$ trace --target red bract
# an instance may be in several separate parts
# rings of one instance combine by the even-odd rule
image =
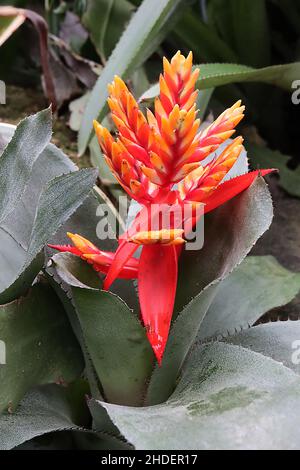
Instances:
[[[68,252],[80,257],[91,265],[99,273],[107,274],[112,263],[115,258],[115,253],[102,251],[100,250],[88,240],[77,234],[68,233],[67,234],[75,246],[67,245],[55,245],[49,244],[48,246],[61,252]],[[138,259],[132,258],[129,262],[123,265],[120,271],[119,276],[120,278],[129,279],[137,278],[138,272]]]
[[[200,120],[196,118],[196,104],[197,92],[195,86],[200,69],[192,69],[192,52],[186,58],[178,51],[170,62],[164,58],[164,71],[160,78],[160,96],[156,99],[153,114],[149,109],[145,118],[136,101],[122,80],[117,76],[109,87],[110,96],[108,102],[118,133],[116,140],[100,123],[94,122],[95,131],[106,161],[114,175],[127,193],[141,204],[142,208],[129,230],[120,237],[118,250],[114,254],[101,252],[94,246],[85,246],[83,252],[75,241],[76,249],[80,248],[80,254],[67,247],[54,247],[61,250],[70,251],[93,263],[94,268],[107,274],[103,288],[107,291],[117,277],[137,277],[141,312],[147,335],[159,363],[162,359],[169,333],[176,292],[178,257],[185,241],[184,237],[197,221],[197,206],[204,203],[204,212],[208,212],[229,200],[247,188],[259,174],[265,175],[273,170],[260,170],[239,176],[223,183],[224,178],[237,160],[243,148],[241,136],[231,141],[221,154],[202,166],[201,162],[214,151],[235,132],[235,127],[243,117],[244,108],[239,101],[225,111],[210,125],[203,130],[199,130]],[[153,229],[153,207],[164,205],[163,214],[177,207],[191,206],[189,219],[184,221],[184,216],[171,218],[167,227],[162,220]],[[141,244],[142,250],[139,260],[132,256]],[[173,187],[178,182],[178,188]]]

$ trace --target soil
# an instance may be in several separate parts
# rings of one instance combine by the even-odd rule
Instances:
[[[300,199],[291,197],[279,187],[279,181],[277,176],[272,176],[268,178],[269,186],[272,194],[274,206],[274,218],[271,227],[258,242],[253,249],[251,254],[256,255],[272,255],[285,267],[296,272],[300,272]],[[21,88],[13,86],[7,86],[7,105],[0,105],[0,121],[16,124],[24,117],[46,107],[47,103],[43,95],[39,92],[34,90]],[[65,152],[78,166],[83,167],[90,166],[90,162],[88,154],[78,159],[77,154],[76,133],[71,130],[67,124],[68,116],[65,115],[54,118],[53,135],[53,142]],[[300,292],[295,299],[284,307],[279,307],[270,311],[259,321],[266,321],[285,320],[290,319],[295,320],[300,318]]]
[[[0,122],[5,122],[13,124],[18,124],[20,120],[27,116],[47,107],[48,105],[44,96],[41,92],[27,88],[25,89],[19,87],[7,85],[6,90],[6,105],[0,105]],[[91,166],[88,154],[84,155],[79,158],[77,155],[77,134],[70,129],[67,124],[68,116],[63,115],[53,117],[53,135],[52,142],[61,149],[73,160],[75,164],[82,168],[83,167]]]

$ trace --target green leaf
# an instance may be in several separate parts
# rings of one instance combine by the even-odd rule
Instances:
[[[293,170],[289,169],[287,165],[288,162],[291,157],[287,155],[282,154],[281,152],[272,150],[266,147],[261,146],[251,143],[247,142],[246,146],[249,153],[252,166],[260,168],[261,167],[271,167],[279,169],[280,186],[289,194],[293,196],[300,197],[300,166]]]
[[[235,49],[241,62],[254,67],[261,67],[270,63],[270,35],[265,0],[260,0],[258,3],[251,0],[245,0],[242,2],[238,0],[228,0],[227,7],[230,11],[231,25]]]
[[[174,13],[178,14],[178,7],[182,0],[144,0],[130,22],[103,70],[101,75],[91,93],[83,118],[78,141],[79,153],[83,154],[89,142],[92,130],[93,120],[98,118],[100,121],[104,118],[106,106],[107,93],[106,89],[109,82],[111,82],[115,74],[117,74],[125,79],[129,77],[132,72],[145,61],[167,33],[172,24],[171,19]]]
[[[80,288],[95,289],[99,289],[99,285],[102,283],[99,277],[92,267],[85,261],[79,257],[67,252],[64,253],[58,253],[53,256],[49,263],[54,266],[59,277],[66,283],[71,286]]]
[[[239,450],[256,449],[298,449],[300,440],[299,422],[300,416],[300,379],[294,372],[275,361],[262,355],[243,348],[222,343],[214,343],[195,349],[187,363],[180,381],[174,393],[166,403],[160,405],[142,408],[122,407],[106,403],[99,403],[107,412],[124,437],[138,449],[149,450],[175,450],[179,448],[184,450],[229,449]]]
[[[186,250],[182,253],[179,265],[179,275],[177,293],[174,313],[175,315],[161,367],[156,367],[150,381],[146,400],[146,404],[155,404],[166,400],[174,389],[176,382],[184,361],[196,338],[200,326],[217,291],[218,283],[229,275],[232,270],[243,260],[259,237],[267,230],[271,222],[273,213],[270,195],[263,178],[258,178],[248,189],[232,200],[217,209],[205,217],[204,247],[196,251]]]
[[[76,309],[80,322],[87,347],[103,389],[104,396],[111,402],[121,404],[139,405],[145,392],[146,382],[150,374],[153,364],[153,354],[149,343],[146,337],[146,333],[139,320],[121,299],[110,293],[102,291],[95,291],[73,288],[72,291]]]
[[[15,409],[19,401],[30,388],[39,384],[55,382],[69,382],[75,379],[82,371],[83,363],[80,349],[71,329],[62,307],[53,290],[47,285],[40,283],[32,288],[27,297],[15,301],[0,307],[0,339],[4,342],[6,350],[6,365],[0,365],[0,410]]]
[[[258,82],[272,84],[290,91],[292,82],[296,80],[300,73],[300,62],[296,62],[287,64],[271,66],[257,69],[244,65],[225,63],[212,63],[200,64],[200,75],[195,85],[200,91],[225,85],[234,83],[251,82]],[[154,84],[141,96],[140,101],[153,100],[159,93],[159,88],[158,84]]]
[[[190,10],[188,10],[178,23],[173,33],[178,42],[185,45],[187,49],[192,50],[197,61],[208,61],[206,62],[216,61],[233,62],[238,61],[238,56],[234,51],[216,32],[210,25],[206,24]]]
[[[123,31],[124,27],[134,10],[133,4],[126,0],[90,0],[87,5],[87,9],[83,16],[83,23],[90,33],[91,39],[102,61],[105,62],[111,53]]]
[[[294,273],[286,269],[279,264],[273,256],[249,256],[242,263],[229,277],[222,282],[218,288],[217,293],[201,325],[198,335],[198,340],[206,340],[219,335],[225,335],[234,333],[235,329],[246,328],[253,325],[262,315],[273,308],[284,305],[293,299],[300,289],[300,273]]]
[[[205,64],[200,65],[200,76],[197,82],[197,87],[200,89],[215,87],[232,83],[247,82],[258,82],[272,84],[287,90],[290,91],[292,82],[299,77],[300,69],[300,62],[288,63],[290,64],[276,65],[257,69],[243,65],[225,63]]]
[[[272,359],[281,363],[285,366],[293,370],[295,373],[300,374],[300,321],[286,321],[282,322],[277,322],[259,325],[229,337],[224,340],[228,343],[240,346],[251,350],[272,358]]]
[[[0,191],[1,195],[0,202],[0,223],[14,210],[21,199],[29,182],[33,166],[39,155],[43,151],[50,141],[52,130],[52,125],[51,111],[49,108],[26,118],[20,122],[11,140],[5,149],[1,157],[0,174]]]
[[[232,25],[232,12],[228,7],[230,0],[224,4],[223,0],[210,0],[207,4],[207,8],[206,12],[207,16],[207,21],[211,28],[215,29],[216,31],[233,50],[235,48],[234,33]]]

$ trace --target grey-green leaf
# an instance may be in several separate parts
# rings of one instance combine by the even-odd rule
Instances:
[[[52,132],[52,123],[51,110],[48,108],[32,116],[30,116],[21,121],[17,128],[13,137],[6,147],[1,157],[0,172],[0,223],[14,210],[21,198],[29,182],[33,166],[38,157],[48,144],[49,144]]]
[[[102,291],[96,291],[74,288],[72,290],[76,309],[82,329],[85,342],[103,389],[104,396],[111,402],[121,404],[140,405],[146,388],[146,383],[153,366],[153,354],[144,329],[139,320],[121,299],[110,293]]]
[[[237,345],[255,351],[271,358],[283,364],[298,374],[300,374],[300,321],[278,321],[278,322],[262,324],[241,332],[233,336],[228,337],[225,341],[228,343]]]
[[[141,408],[120,407],[106,403],[101,403],[123,436],[138,449],[199,450],[232,449],[236,450],[259,449],[298,449],[300,444],[299,420],[300,416],[300,378],[291,370],[265,356],[241,347],[219,343],[213,343],[194,350],[184,370],[183,375],[174,393],[167,402],[156,406]]]
[[[32,216],[26,220],[26,213],[31,213],[32,209],[29,201],[25,200],[25,211],[18,220],[19,209],[13,212],[0,229],[0,235],[3,246],[1,256],[8,267],[7,271],[2,271],[0,279],[2,280],[0,302],[7,302],[22,294],[30,285],[40,268],[40,264],[37,264],[38,270],[30,269],[37,265],[34,261],[44,246],[61,226],[66,222],[87,197],[94,184],[97,174],[96,170],[88,170],[78,171],[52,179],[46,186],[39,197],[37,212],[33,223]],[[25,273],[27,277],[18,282],[18,278]],[[21,239],[25,239],[23,244]]]
[[[81,450],[124,450],[130,448],[124,441],[105,433],[97,432],[81,427],[81,423],[77,421],[78,408],[84,408],[84,397],[78,404],[74,398],[74,392],[71,387],[66,387],[55,385],[44,385],[31,390],[22,401],[16,411],[12,414],[3,414],[0,418],[0,450],[7,450],[16,449],[29,450],[68,450],[72,449]],[[43,440],[36,438],[40,438],[44,436]]]
[[[98,289],[102,283],[99,276],[94,270],[88,263],[77,256],[67,252],[63,253],[56,253],[49,262],[55,268],[57,273],[62,280],[70,286],[89,289]]]
[[[32,230],[32,233],[27,255],[27,262],[34,258],[39,251],[47,242],[50,238],[68,219],[84,201],[92,188],[97,176],[97,171],[92,169],[85,169],[57,177],[50,181],[46,187],[42,192],[39,200],[38,207]]]
[[[233,334],[236,329],[246,328],[253,325],[262,315],[273,308],[284,305],[293,299],[300,289],[300,273],[294,273],[286,269],[279,264],[273,256],[249,256],[242,263],[232,274],[219,285],[216,295],[200,327],[197,339],[202,341],[221,335]]]
[[[30,262],[26,268],[25,263],[34,219],[40,194],[49,181],[56,176],[76,170],[76,167],[56,146],[49,144],[38,157],[33,166],[23,194],[15,208],[5,219],[1,224],[0,229],[0,263],[2,268],[0,272],[0,303],[6,303],[24,294],[30,285],[40,269],[43,262],[43,257],[38,257]],[[4,126],[4,133],[1,125],[0,132],[6,143],[11,139],[14,129]],[[30,126],[30,132],[34,135],[35,131],[33,128],[35,124],[34,117],[26,121],[26,126]],[[20,158],[28,158],[27,155],[18,154]]]
[[[20,404],[17,410],[12,414],[7,413],[0,416],[0,450],[10,450],[32,439],[52,432],[70,430],[79,430],[83,429],[73,423],[72,406],[68,398],[67,389],[57,385],[46,385],[34,389],[27,394]]]
[[[49,286],[40,283],[34,286],[27,296],[6,305],[0,306],[0,339],[5,344],[6,356],[6,365],[0,365],[0,410],[15,409],[19,401],[30,388],[39,384],[64,381],[68,382],[75,379],[81,372],[83,367],[82,355],[78,344],[73,334],[61,304],[53,291]]]

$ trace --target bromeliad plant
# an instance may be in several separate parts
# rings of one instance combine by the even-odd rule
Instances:
[[[177,53],[170,62],[164,59],[164,72],[160,79],[160,96],[145,118],[123,81],[117,76],[110,88],[109,106],[119,134],[115,139],[101,124],[95,123],[95,129],[106,160],[117,179],[133,200],[138,213],[132,223],[116,242],[110,239],[96,240],[97,206],[106,200],[108,213],[116,210],[95,184],[95,170],[79,170],[50,142],[51,132],[51,111],[46,110],[22,121],[4,150],[0,160],[0,252],[1,256],[0,339],[6,346],[7,365],[0,365],[0,447],[105,449],[299,448],[300,390],[299,365],[292,358],[291,344],[300,337],[300,322],[275,323],[249,328],[267,311],[292,299],[299,289],[300,275],[285,270],[271,257],[248,257],[241,263],[257,240],[269,227],[272,217],[271,198],[262,176],[271,170],[249,171],[241,137],[228,141],[243,114],[243,108],[238,102],[206,128],[201,127],[196,115],[194,84],[199,72],[192,69],[192,58]],[[204,246],[198,250],[187,250],[184,243],[194,226],[202,223],[204,218]],[[158,213],[157,204],[165,216],[175,208],[189,207],[188,217],[183,209],[166,227],[164,217],[158,217],[159,225],[153,231],[153,219]],[[67,233],[74,245],[64,245]],[[60,251],[54,255],[49,246]]]
[[[107,164],[125,191],[143,207],[129,230],[120,239],[116,254],[102,252],[91,243],[78,235],[69,235],[74,244],[74,249],[67,246],[51,246],[61,251],[68,251],[92,263],[95,269],[106,274],[103,289],[107,291],[118,276],[137,278],[142,319],[149,340],[160,365],[167,342],[176,294],[178,258],[181,252],[180,245],[184,244],[184,236],[197,223],[196,204],[204,204],[204,213],[209,212],[238,194],[250,185],[257,177],[258,171],[242,175],[224,185],[222,182],[241,154],[243,138],[238,137],[228,144],[218,156],[201,165],[201,163],[235,132],[235,126],[242,120],[244,108],[239,101],[220,115],[217,120],[204,129],[199,131],[200,121],[197,117],[195,84],[199,75],[199,68],[192,70],[192,52],[186,58],[178,51],[170,62],[164,57],[164,72],[160,77],[160,96],[155,100],[154,114],[148,109],[146,118],[121,78],[116,76],[113,83],[108,87],[110,95],[108,101],[113,120],[118,130],[118,136],[115,140],[106,128],[95,122],[94,127]],[[162,220],[154,230],[154,216],[152,208],[161,204],[166,206],[161,211],[171,211],[175,206],[185,208],[191,206],[190,220],[184,220],[184,209],[180,220],[172,220],[166,227]],[[143,248],[138,262],[133,256],[141,244]],[[260,170],[262,176],[272,170]]]

